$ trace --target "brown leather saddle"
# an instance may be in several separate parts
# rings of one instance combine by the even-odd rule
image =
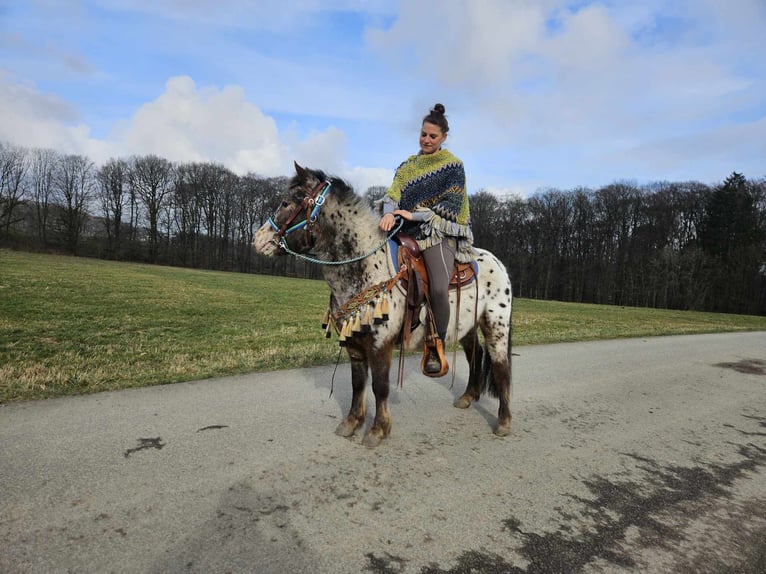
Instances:
[[[431,310],[428,296],[429,282],[427,269],[420,248],[412,237],[400,232],[393,239],[398,246],[397,260],[398,270],[406,269],[405,273],[401,274],[400,283],[406,293],[407,305],[401,336],[402,350],[407,349],[411,332],[420,325],[420,309],[425,305],[427,312],[426,328],[427,332],[424,343],[424,353],[420,368],[426,376],[438,377],[443,376],[448,371],[448,364],[444,355],[443,345],[436,332],[435,322]],[[476,270],[473,263],[465,263],[455,262],[454,268],[449,287],[450,290],[458,290],[458,302],[461,288],[476,280]],[[430,352],[436,352],[443,368],[437,373],[426,372],[425,364]],[[403,363],[400,358],[399,380],[402,380]]]
[[[397,259],[397,270],[406,264],[411,266],[415,271],[417,280],[422,284],[423,295],[428,292],[428,273],[419,247],[416,241],[408,235],[400,232],[393,238],[398,246]],[[476,269],[473,262],[465,263],[456,261],[453,270],[453,274],[450,280],[449,289],[454,290],[469,284],[476,279]],[[410,277],[406,274],[401,280],[403,289],[407,290]]]

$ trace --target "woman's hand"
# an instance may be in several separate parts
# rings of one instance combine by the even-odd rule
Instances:
[[[380,219],[379,226],[380,229],[386,232],[390,231],[395,225],[396,221],[394,216],[399,216],[406,220],[411,221],[412,219],[412,212],[405,210],[397,209],[392,213],[387,213]]]
[[[393,228],[395,224],[395,218],[393,213],[384,214],[379,223],[379,227],[382,231],[387,232]]]

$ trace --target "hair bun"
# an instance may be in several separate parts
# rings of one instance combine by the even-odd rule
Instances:
[[[435,104],[432,111],[439,114],[444,115],[445,113],[445,108],[443,104],[439,103],[438,103],[436,104]]]

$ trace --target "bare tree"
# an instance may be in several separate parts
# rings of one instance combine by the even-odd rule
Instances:
[[[172,189],[174,166],[167,160],[154,155],[148,155],[139,157],[133,157],[129,167],[129,181],[131,189],[144,207],[149,227],[149,257],[151,262],[157,262],[160,238],[159,222],[161,209]]]
[[[53,173],[53,187],[55,200],[61,207],[59,218],[60,227],[66,249],[72,253],[76,253],[82,234],[85,221],[88,216],[87,206],[94,193],[94,165],[87,157],[80,155],[67,155],[59,157]]]
[[[52,149],[35,149],[32,154],[31,165],[29,176],[32,197],[34,201],[38,234],[38,238],[43,247],[48,247],[49,239],[51,205],[53,200],[53,178],[54,170],[61,157]]]
[[[557,189],[548,189],[534,195],[529,201],[530,214],[534,221],[534,225],[528,225],[530,240],[532,261],[535,262],[536,272],[532,275],[530,283],[535,297],[559,299],[563,298],[562,281],[566,264],[565,256],[570,252],[571,228],[571,217],[572,213],[569,195]]]
[[[497,236],[495,242],[495,254],[499,256],[506,266],[513,280],[513,287],[517,294],[522,293],[526,287],[528,275],[527,270],[529,259],[526,237],[526,221],[528,217],[528,210],[526,202],[520,195],[509,195],[501,199],[498,209],[495,232]],[[472,215],[474,230],[478,229],[480,222]]]
[[[99,184],[97,193],[107,235],[109,253],[113,255],[119,251],[121,239],[122,216],[127,198],[127,186],[128,166],[124,160],[112,158],[103,166],[99,169],[96,175]]]
[[[215,268],[224,269],[228,268],[228,259],[229,247],[232,241],[234,206],[238,180],[235,174],[220,164],[209,164],[209,173],[206,182],[206,197],[210,199],[211,204],[215,203],[214,218],[214,232],[210,238],[213,249],[211,261]]]
[[[14,212],[21,202],[26,192],[25,183],[25,177],[30,164],[28,151],[24,148],[0,143],[0,236],[9,234],[11,226],[14,222]]]
[[[201,222],[201,191],[203,186],[204,164],[200,163],[179,164],[173,190],[172,201],[174,208],[174,221],[178,251],[178,256],[184,265],[199,266],[200,262]]]

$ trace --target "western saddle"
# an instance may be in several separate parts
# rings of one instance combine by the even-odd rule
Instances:
[[[423,357],[421,361],[421,369],[424,374],[431,377],[441,377],[448,372],[449,366],[444,354],[444,345],[437,333],[429,296],[429,281],[427,269],[420,249],[415,240],[407,234],[400,232],[393,239],[398,245],[397,263],[400,270],[407,269],[400,278],[401,285],[405,292],[407,302],[401,336],[402,351],[400,355],[399,378],[401,382],[403,373],[403,356],[408,347],[411,332],[420,325],[420,313],[422,306],[426,306],[426,335],[424,340]],[[461,288],[475,280],[476,271],[473,263],[461,263],[456,261],[448,290],[457,290],[457,309],[459,313]],[[429,372],[425,366],[431,353],[435,353],[440,363],[439,372]]]

